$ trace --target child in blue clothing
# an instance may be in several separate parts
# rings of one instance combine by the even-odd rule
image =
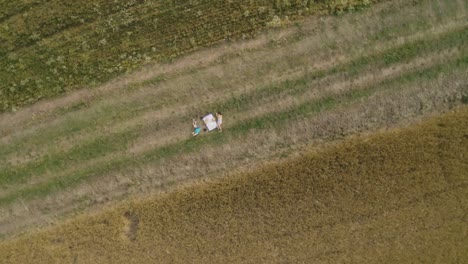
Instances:
[[[192,136],[194,137],[198,135],[201,131],[201,127],[198,126],[195,120],[196,119],[193,119],[193,123],[194,131],[192,132]]]

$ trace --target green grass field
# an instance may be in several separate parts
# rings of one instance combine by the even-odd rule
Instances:
[[[38,262],[47,263],[47,255],[56,263],[125,262],[129,247],[142,253],[136,264],[154,258],[163,262],[186,262],[190,257],[199,262],[220,262],[224,258],[229,262],[327,262],[382,262],[426,262],[416,252],[424,252],[433,257],[453,245],[455,250],[440,257],[440,262],[454,262],[464,257],[456,235],[450,236],[449,231],[467,229],[458,219],[459,206],[464,206],[464,139],[466,108],[468,101],[468,4],[465,0],[311,1],[222,1],[210,5],[208,1],[129,1],[120,3],[80,1],[69,3],[24,0],[14,4],[0,1],[0,67],[5,69],[0,75],[0,96],[5,110],[0,115],[0,235],[6,263],[28,263],[29,252],[37,252]],[[203,133],[196,138],[190,136],[192,119],[220,110],[224,117],[224,132]],[[238,229],[227,237],[238,247],[230,251],[223,240],[218,246],[207,243],[219,231],[218,220]],[[245,211],[236,219],[232,197],[242,197],[234,201],[273,220],[256,223],[257,216]],[[79,231],[64,235],[72,224],[83,231],[85,221],[91,224],[93,237]],[[326,200],[300,202],[293,192],[310,196],[315,193]],[[440,115],[446,116],[415,128],[384,134],[385,130],[397,131]],[[433,222],[420,222],[419,210],[426,210],[435,217]],[[422,231],[420,236],[405,228],[413,220]],[[279,201],[269,209],[266,204],[268,194]],[[192,210],[182,204],[188,197],[195,197]],[[315,178],[302,186],[294,176]],[[438,216],[445,214],[444,204],[455,211],[444,219]],[[250,189],[258,177],[265,189]],[[22,243],[28,239],[37,239],[28,251]],[[9,84],[26,78],[31,78],[12,89]],[[435,236],[440,236],[441,249],[434,247]],[[259,193],[263,200],[255,201],[249,193]],[[202,231],[192,230],[187,223],[196,223]],[[406,232],[413,234],[407,241],[399,237]],[[423,243],[408,250],[410,241]],[[197,232],[205,233],[200,241],[195,241]],[[161,252],[149,254],[150,248],[160,248]],[[151,215],[154,205],[162,214]],[[233,222],[222,218],[224,214],[234,217]],[[164,224],[154,226],[147,223],[159,221]],[[318,229],[319,223],[334,223]],[[349,230],[361,230],[355,237]],[[445,174],[448,184],[439,181]],[[400,252],[400,257],[391,255],[392,251]],[[181,215],[184,209],[194,214]],[[176,243],[187,245],[177,250]],[[102,250],[108,251],[109,255],[98,254]],[[387,226],[396,227],[394,234]],[[206,253],[209,246],[217,249]],[[280,207],[290,203],[296,207]],[[276,227],[268,231],[268,223]],[[13,57],[14,66],[8,66]]]
[[[325,1],[274,1],[270,0],[254,1],[179,1],[165,0],[153,1],[129,0],[116,2],[83,0],[70,2],[56,1],[32,1],[26,0],[13,3],[0,2],[0,69],[0,111],[10,111],[35,102],[41,99],[53,97],[68,91],[101,84],[111,78],[134,70],[146,64],[163,61],[167,61],[226,39],[239,39],[254,35],[260,30],[270,25],[281,24],[283,19],[292,20],[306,15],[317,14],[338,13],[363,8],[375,1],[367,0]]]

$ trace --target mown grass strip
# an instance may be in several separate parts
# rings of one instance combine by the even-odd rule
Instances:
[[[21,138],[8,145],[4,144],[0,149],[0,157],[16,152],[20,149],[28,149],[28,146],[37,146],[50,145],[50,143],[58,137],[66,135],[68,137],[84,129],[95,127],[100,125],[100,116],[104,116],[110,120],[115,120],[121,117],[125,112],[115,112],[116,105],[104,104],[97,109],[93,109],[91,113],[85,117],[68,118],[59,126],[48,127],[36,132],[29,138]]]
[[[367,69],[375,68],[386,67],[400,63],[408,62],[414,58],[423,56],[431,53],[449,48],[458,47],[463,47],[468,41],[467,27],[454,31],[448,32],[440,36],[436,36],[433,38],[419,40],[411,43],[406,43],[401,46],[395,47],[385,51],[370,55],[360,57],[351,61],[326,70],[321,70],[308,73],[297,79],[290,79],[275,85],[269,85],[238,97],[234,97],[224,102],[211,105],[207,109],[221,109],[219,110],[229,109],[230,111],[243,109],[248,105],[254,105],[263,99],[275,96],[293,95],[297,96],[311,88],[309,82],[332,75],[337,74],[344,74],[349,78],[357,76]]]
[[[380,16],[384,19],[392,18],[392,20],[380,29],[377,34],[369,35],[369,40],[374,41],[379,41],[392,40],[399,36],[406,35],[406,36],[411,35],[415,32],[421,32],[442,24],[440,21],[427,11],[431,9],[433,1],[442,2],[439,0],[432,0],[428,1],[420,1],[414,4],[418,6],[418,11],[408,6],[395,6],[391,9],[386,9],[381,11]],[[451,11],[443,14],[443,16],[452,20],[460,7],[449,10]]]
[[[413,34],[416,31],[422,32],[434,27],[432,17],[433,16],[420,16],[416,17],[412,16],[403,16],[392,22],[397,24],[391,27],[387,24],[376,32],[372,31],[365,37],[370,40],[366,43],[362,43],[362,39],[355,39],[351,40],[347,39],[343,39],[342,45],[346,45],[358,47],[360,49],[364,47],[370,47],[374,45],[368,42],[382,42],[389,41],[397,37],[406,37]],[[166,80],[166,76],[160,75],[142,82],[129,85],[128,90],[132,90],[143,87],[156,84]],[[306,35],[300,29],[298,34],[288,38],[288,44],[300,42]],[[386,10],[380,14],[379,18],[382,19],[395,11],[400,9],[396,8],[393,10]],[[451,12],[444,15],[451,18],[450,14],[457,10],[458,5],[450,10]],[[302,28],[300,23],[295,26]],[[436,24],[440,27],[440,22]],[[237,57],[237,55],[233,55],[233,57]],[[276,43],[275,48],[278,43]]]
[[[318,113],[332,109],[338,106],[352,103],[366,98],[379,91],[391,89],[396,89],[403,84],[416,83],[426,80],[436,79],[439,74],[449,74],[457,70],[463,70],[467,68],[468,64],[468,60],[465,56],[464,58],[449,62],[449,63],[436,65],[426,69],[409,72],[398,77],[384,81],[361,90],[348,92],[336,97],[326,96],[315,101],[307,102],[285,111],[266,114],[266,115],[243,122],[228,128],[223,134],[219,133],[205,137],[190,139],[158,148],[135,157],[124,157],[91,167],[89,167],[84,170],[76,172],[71,175],[66,175],[35,186],[30,188],[25,188],[0,199],[0,205],[6,205],[20,198],[25,200],[44,196],[71,187],[80,183],[85,180],[112,172],[152,163],[181,154],[192,153],[199,150],[204,146],[223,144],[232,140],[240,137],[253,130],[280,129],[292,122],[296,120],[309,117]]]
[[[126,132],[114,135],[109,138],[103,138],[95,140],[93,142],[73,148],[69,153],[59,153],[46,156],[43,160],[29,164],[24,167],[7,169],[2,172],[2,176],[0,179],[0,185],[24,182],[29,177],[33,175],[39,175],[48,171],[51,172],[57,172],[67,167],[65,166],[87,161],[99,156],[102,156],[115,151],[124,149],[128,143],[129,139],[122,140],[122,137],[127,136]],[[302,83],[304,84],[311,79],[306,80],[302,79],[297,83],[292,83],[288,80],[283,84],[290,88]],[[168,155],[173,155],[173,152],[170,149],[162,151]],[[254,124],[265,124],[265,120],[256,120]],[[132,139],[136,138],[138,135],[137,131],[133,131]],[[325,104],[333,103],[333,98],[331,96]],[[291,113],[292,117],[298,113]],[[356,91],[353,93],[361,93],[361,91]],[[370,60],[362,60],[364,63]],[[190,144],[185,147],[191,148]],[[242,101],[244,106],[246,101]],[[288,119],[287,116],[282,119]],[[247,127],[252,126],[249,123]],[[255,100],[255,96],[251,96]],[[242,104],[239,102],[238,106]]]
[[[23,183],[32,176],[38,176],[47,173],[57,173],[65,169],[70,166],[76,165],[84,161],[86,161],[114,152],[124,150],[126,146],[131,140],[136,138],[137,134],[126,132],[124,133],[115,134],[110,137],[101,137],[94,139],[90,142],[73,147],[70,151],[63,153],[60,152],[47,155],[40,161],[28,163],[26,166],[0,169],[0,186]]]
[[[209,105],[205,108],[212,109],[218,109],[222,110],[227,109],[232,112],[243,110],[247,107],[251,107],[261,101],[269,98],[287,95],[299,95],[310,89],[309,82],[335,74],[345,74],[349,77],[353,77],[358,75],[363,71],[370,68],[387,67],[399,63],[407,62],[417,57],[452,47],[463,47],[464,43],[468,42],[468,34],[466,34],[466,27],[460,29],[448,32],[441,35],[408,43],[390,49],[366,56],[359,57],[347,63],[342,64],[326,70],[315,71],[293,80],[287,80],[278,84],[266,86],[246,94],[231,98],[223,102]],[[58,128],[54,127],[37,134],[30,140],[26,140],[22,139],[19,143],[3,146],[0,150],[0,157],[5,156],[23,148],[26,149],[28,145],[40,146],[49,144],[58,136],[67,134],[68,136],[84,129],[89,129],[95,125],[102,126],[110,121],[123,120],[137,115],[146,108],[137,107],[137,102],[129,104],[123,104],[122,107],[108,106],[104,105],[100,110],[85,118],[75,119],[69,119]],[[152,109],[158,109],[165,105],[165,101],[151,106]]]
[[[406,29],[410,29],[411,27],[410,28],[411,23],[410,22],[407,26],[406,24],[404,28]]]

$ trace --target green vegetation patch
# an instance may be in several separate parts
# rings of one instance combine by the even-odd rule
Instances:
[[[184,54],[226,39],[234,39],[252,36],[262,29],[271,26],[280,26],[289,21],[305,15],[316,14],[340,13],[368,6],[377,0],[315,1],[270,0],[254,1],[243,0],[237,1],[172,1],[167,0],[153,1],[134,0],[118,1],[90,1],[86,0],[72,1],[24,1],[13,4],[4,0],[0,4],[0,91],[0,111],[8,111],[37,101],[43,98],[49,98],[70,90],[96,85],[122,73],[129,72],[147,63],[158,61],[167,61]]]
[[[194,139],[192,138],[156,148],[137,156],[123,157],[99,163],[60,177],[55,177],[47,181],[30,187],[24,188],[0,199],[0,205],[10,204],[18,199],[26,200],[44,196],[67,189],[93,177],[99,177],[113,172],[120,171],[150,163],[159,162],[164,159],[174,157],[179,154],[199,151],[206,145],[223,144],[235,138],[246,134],[253,130],[282,129],[292,122],[344,105],[367,99],[370,96],[384,90],[397,89],[405,84],[414,84],[436,79],[440,74],[447,74],[456,72],[467,67],[465,59],[458,59],[443,64],[438,64],[428,68],[408,72],[404,74],[358,90],[352,90],[337,96],[326,95],[315,100],[305,102],[283,111],[272,112],[264,115],[246,120],[230,127],[225,132]],[[43,173],[47,165],[56,172],[67,165],[94,158],[101,154],[124,149],[130,140],[134,138],[134,134],[126,135],[122,132],[102,141],[102,148],[98,147],[100,143],[99,139],[88,145],[79,146],[71,151],[72,156],[77,156],[78,160],[61,159],[56,157],[52,160],[46,159],[23,167],[5,170],[5,176],[0,177],[0,184],[14,183],[25,179],[37,173]],[[69,155],[60,153],[64,158]]]
[[[249,93],[238,96],[210,105],[204,106],[205,109],[229,109],[230,112],[243,111],[253,107],[263,100],[270,100],[274,97],[278,98],[288,95],[299,96],[312,89],[311,82],[335,74],[344,74],[350,78],[357,76],[368,69],[391,66],[395,64],[408,62],[417,57],[428,56],[432,53],[446,49],[459,47],[468,42],[468,36],[465,27],[433,37],[408,43],[368,55],[358,57],[346,63],[324,70],[313,71],[295,79],[291,79],[272,85],[261,87]],[[72,134],[89,128],[96,124],[103,125],[137,115],[146,110],[146,107],[137,107],[143,102],[139,101],[112,107],[104,105],[100,110],[85,118],[77,118],[69,120],[59,127],[55,127],[44,130],[27,140],[21,139],[16,143],[4,146],[0,150],[0,157],[15,152],[19,149],[27,150],[28,146],[41,146],[49,144],[59,135]],[[162,109],[168,100],[160,100],[155,102],[151,101],[151,109]],[[84,106],[86,102],[80,102],[60,111],[65,113]],[[113,141],[117,142],[118,134]],[[185,117],[177,116],[180,120]],[[171,121],[176,117],[172,116]],[[165,119],[165,123],[170,121]],[[127,131],[131,133],[136,131]]]

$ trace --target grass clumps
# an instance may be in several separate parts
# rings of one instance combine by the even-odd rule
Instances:
[[[5,263],[43,263],[57,262],[98,263],[156,262],[161,263],[253,262],[257,263],[286,262],[339,262],[352,259],[362,263],[391,262],[429,262],[435,259],[445,262],[454,262],[467,257],[463,234],[466,227],[467,186],[468,124],[468,108],[464,107],[454,112],[410,128],[358,138],[278,164],[271,164],[246,174],[240,174],[208,183],[202,183],[148,200],[132,202],[96,215],[82,217],[39,233],[0,243],[0,259]]]
[[[234,39],[251,36],[268,26],[274,20],[284,20],[295,19],[304,15],[334,13],[369,5],[370,0],[336,1],[244,1],[151,1],[131,0],[118,2],[81,0],[72,2],[54,1],[22,1],[14,5],[4,2],[0,4],[0,66],[4,70],[0,71],[0,111],[9,111],[25,105],[31,104],[41,99],[53,97],[64,92],[98,84],[152,62],[170,61],[174,58],[225,39]]]
[[[222,134],[217,133],[208,137],[186,139],[158,147],[137,155],[126,155],[110,160],[104,160],[82,169],[66,173],[63,177],[53,177],[43,182],[32,185],[0,198],[0,205],[9,204],[19,199],[27,201],[34,198],[43,197],[65,190],[83,182],[103,175],[141,166],[146,164],[162,162],[166,159],[189,153],[196,153],[204,147],[228,143],[238,137],[244,137],[253,131],[262,131],[274,129],[281,130],[299,120],[320,114],[329,110],[355,103],[360,100],[364,100],[383,91],[399,91],[403,85],[414,85],[435,80],[440,74],[459,71],[458,67],[467,68],[458,59],[442,64],[437,64],[428,68],[409,71],[403,74],[357,90],[351,90],[338,95],[324,95],[314,100],[304,102],[280,111],[274,111],[260,116],[245,120],[229,127],[229,131]],[[25,166],[8,168],[1,171],[0,186],[7,186],[25,182],[33,176],[38,177],[46,172],[58,172],[70,166],[95,159],[108,154],[126,149],[128,145],[139,134],[123,132],[114,134],[106,138],[98,138],[86,144],[75,147],[65,153],[55,153],[40,161],[30,163]]]

